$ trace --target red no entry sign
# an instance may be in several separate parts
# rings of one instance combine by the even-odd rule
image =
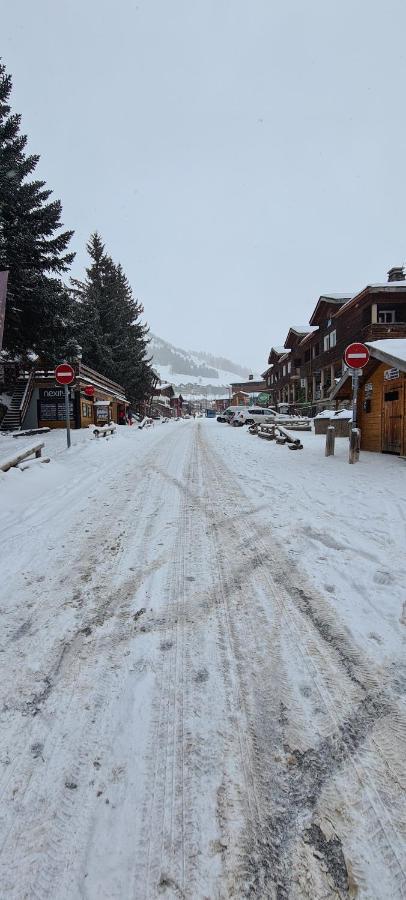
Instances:
[[[56,367],[54,374],[55,380],[60,384],[64,385],[68,385],[72,383],[75,379],[75,372],[72,366],[66,363],[62,363]]]
[[[94,386],[90,385],[89,385],[85,387],[84,390],[85,395],[90,397],[94,396],[95,392],[95,390]]]
[[[346,347],[344,355],[345,362],[348,367],[354,369],[361,369],[368,363],[370,355],[367,347],[363,343],[355,342]]]

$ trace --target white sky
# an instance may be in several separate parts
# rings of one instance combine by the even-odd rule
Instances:
[[[40,173],[63,203],[65,226],[75,229],[73,274],[81,276],[85,259],[84,246],[91,230],[99,229],[113,258],[122,262],[153,331],[180,346],[223,353],[257,370],[264,369],[270,345],[283,342],[290,324],[306,324],[320,292],[357,290],[367,282],[385,280],[388,267],[405,262],[405,147],[406,4],[401,0],[198,0],[19,0],[15,3],[1,0],[1,54],[14,79],[13,107],[23,114],[23,128],[30,137],[30,149],[41,154]]]

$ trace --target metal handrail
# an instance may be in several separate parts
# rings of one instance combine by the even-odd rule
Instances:
[[[20,425],[22,424],[30,402],[34,385],[35,371],[31,370],[29,374],[27,382],[23,396],[20,405],[19,409],[20,417]]]

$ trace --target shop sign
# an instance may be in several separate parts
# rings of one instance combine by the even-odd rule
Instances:
[[[269,401],[269,393],[263,392],[262,392],[258,394],[257,398],[257,402],[259,405],[263,404],[267,404]]]
[[[50,388],[39,388],[39,397],[41,401],[48,401],[53,402],[64,401],[65,395],[64,391],[64,387],[54,387]],[[73,401],[73,393],[72,389],[69,389],[69,399]]]
[[[367,395],[371,395],[373,392],[373,383],[369,382],[371,383],[366,383],[364,387],[364,393]]]
[[[400,377],[400,373],[399,369],[395,368],[391,368],[384,371],[384,379],[387,380],[394,380],[399,378]]]

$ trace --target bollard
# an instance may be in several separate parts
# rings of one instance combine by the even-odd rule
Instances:
[[[350,432],[349,451],[349,463],[351,464],[355,463],[359,461],[360,447],[361,434],[360,429],[356,428],[352,428]]]
[[[335,449],[335,427],[331,425],[327,427],[326,435],[325,454],[326,458],[328,456],[334,455]]]

